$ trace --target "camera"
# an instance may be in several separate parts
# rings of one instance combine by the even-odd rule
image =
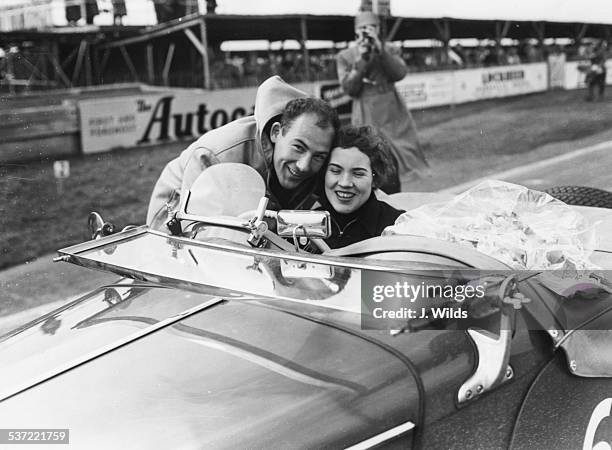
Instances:
[[[373,45],[374,41],[374,39],[368,31],[363,29],[357,30],[355,38],[359,41],[364,41],[369,45]]]

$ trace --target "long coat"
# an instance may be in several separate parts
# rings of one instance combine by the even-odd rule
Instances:
[[[415,124],[411,114],[396,89],[394,83],[402,79],[407,74],[407,67],[401,58],[392,53],[393,48],[387,43],[381,53],[371,55],[367,62],[362,58],[356,45],[340,52],[336,57],[338,76],[344,91],[353,98],[352,109],[352,124],[357,125],[372,125],[378,128],[389,139],[399,166],[400,171],[404,172],[411,169],[416,172],[422,174],[428,171],[429,167],[418,140]]]

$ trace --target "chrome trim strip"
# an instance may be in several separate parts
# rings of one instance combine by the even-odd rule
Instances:
[[[386,261],[381,260],[374,263],[370,262],[366,263],[356,263],[353,258],[345,257],[333,257],[325,255],[315,255],[307,253],[291,254],[273,250],[244,247],[240,247],[218,243],[214,243],[203,241],[198,241],[187,238],[171,236],[155,230],[148,230],[150,233],[167,238],[206,248],[210,248],[218,250],[226,250],[233,253],[263,256],[291,260],[327,265],[339,266],[348,268],[383,271],[402,272],[410,269],[397,268],[397,261],[393,261],[395,266],[386,264]]]
[[[199,241],[183,237],[174,236],[152,229],[145,225],[137,228],[116,234],[97,240],[75,245],[58,250],[58,253],[74,257],[80,252],[87,251],[112,243],[137,236],[141,234],[148,233],[194,246],[226,251],[243,255],[255,255],[320,264],[365,270],[382,271],[398,273],[411,273],[415,270],[423,270],[413,268],[401,267],[398,261],[374,260],[368,260],[368,262],[356,262],[356,258],[326,255],[317,255],[306,253],[286,253],[281,251],[246,247],[239,247],[227,244]]]
[[[229,217],[208,217],[190,214],[188,213],[177,213],[177,219],[182,220],[191,221],[199,223],[208,225],[223,226],[248,230],[248,221],[245,219],[241,219]]]
[[[370,438],[352,446],[346,448],[346,450],[362,450],[369,449],[381,443],[391,439],[400,435],[415,428],[415,424],[409,421],[402,424]]]
[[[156,324],[141,330],[131,335],[122,338],[114,342],[73,360],[57,368],[25,382],[10,390],[6,391],[0,391],[0,402],[4,401],[16,395],[51,379],[72,369],[113,351],[121,347],[148,335],[160,329],[164,328],[198,313],[225,300],[221,298],[215,298],[161,321]]]
[[[57,250],[57,254],[65,254],[70,255],[74,253],[86,251],[115,242],[128,239],[145,233],[150,230],[148,226],[144,225],[129,230],[110,235],[100,239],[87,241]]]

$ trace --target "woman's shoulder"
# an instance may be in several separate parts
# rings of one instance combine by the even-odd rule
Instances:
[[[406,211],[401,210],[394,207],[382,200],[377,199],[378,206],[379,211],[378,228],[382,230],[383,229],[390,225],[393,225],[398,217]]]

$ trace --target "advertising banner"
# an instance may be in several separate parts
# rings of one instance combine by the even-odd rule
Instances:
[[[419,108],[423,108],[446,105],[453,103],[453,72],[431,72],[429,73],[415,73],[409,74],[403,79],[395,84],[399,94],[403,98],[409,109]]]
[[[79,111],[81,127],[81,141],[83,153],[93,153],[106,151],[115,148],[155,144],[182,139],[193,140],[210,130],[221,126],[233,120],[253,113],[256,87],[216,91],[190,90],[180,90],[145,94],[107,99],[84,100],[79,102]]]
[[[445,105],[449,104],[453,102],[453,76],[451,72],[435,72],[431,73],[419,73],[409,74],[403,79],[395,84],[399,94],[405,101],[409,109],[431,107]],[[324,99],[330,103],[337,111],[341,118],[345,118],[350,117],[352,106],[352,101],[351,97],[345,94],[338,82],[320,83],[318,93],[319,97]]]
[[[526,64],[454,71],[454,83],[455,102],[460,103],[484,99],[517,95],[543,91],[547,90],[548,75],[546,63],[538,63],[534,64]]]
[[[350,117],[352,108],[352,98],[344,92],[339,82],[330,82],[328,83],[320,83],[318,96],[328,102],[331,106],[335,108],[339,116],[342,118]]]

